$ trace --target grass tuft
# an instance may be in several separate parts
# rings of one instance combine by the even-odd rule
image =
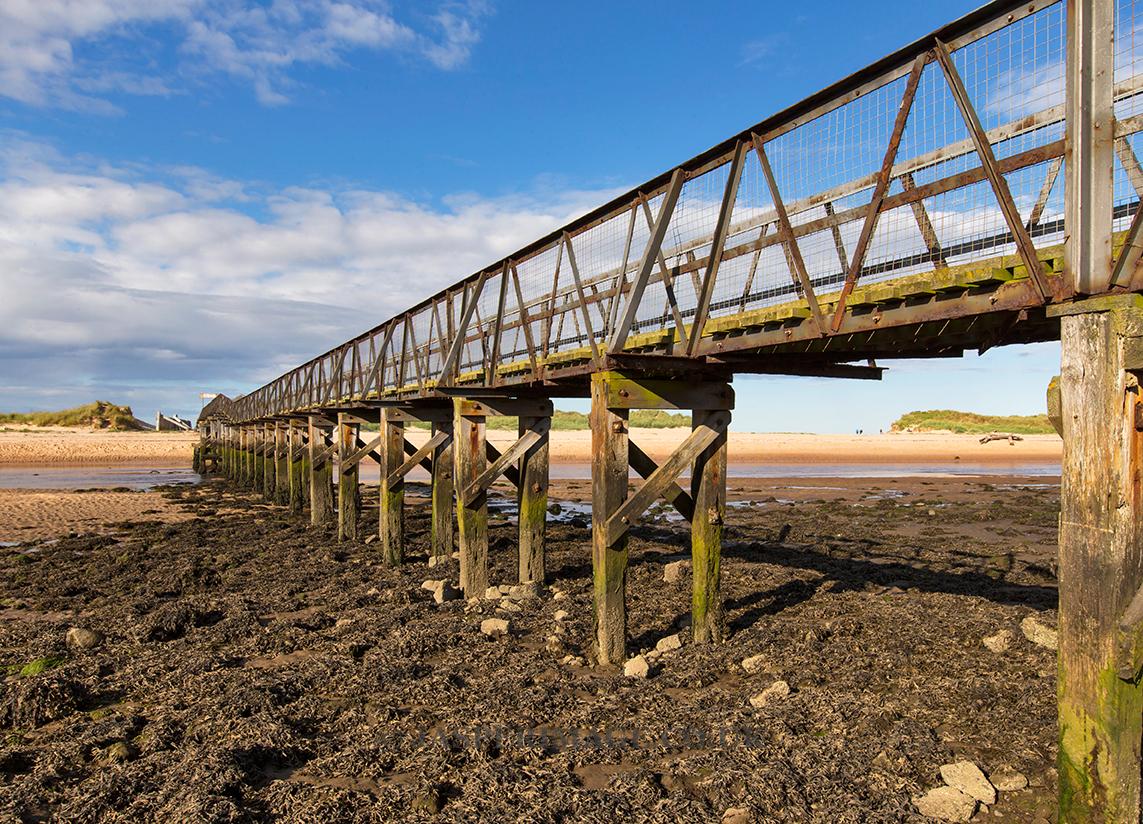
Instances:
[[[893,431],[917,431],[921,432],[946,431],[957,433],[984,434],[994,432],[1018,434],[1053,434],[1055,431],[1046,415],[1014,416],[996,416],[949,410],[913,411],[901,416],[891,427]]]

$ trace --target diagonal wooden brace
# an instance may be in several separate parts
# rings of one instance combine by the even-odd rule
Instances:
[[[708,423],[696,428],[671,456],[653,472],[640,489],[630,496],[608,520],[606,526],[606,541],[614,543],[640,520],[649,505],[673,485],[682,471],[689,466],[702,451],[715,442],[730,424],[730,412],[721,411],[713,414]]]
[[[693,499],[678,483],[668,484],[661,496],[676,509],[682,517],[688,521],[692,521],[694,509]],[[642,477],[647,481],[658,468],[658,464],[634,443],[629,441],[628,445],[630,466]]]
[[[510,447],[501,454],[475,479],[460,493],[465,506],[471,506],[479,496],[483,492],[491,485],[493,481],[519,460],[529,449],[540,441],[550,428],[550,419],[542,419],[535,428],[531,429],[522,436]]]
[[[423,464],[427,459],[429,463],[428,468],[431,472],[431,460],[429,456],[439,447],[445,446],[453,440],[451,434],[444,432],[437,432],[422,446],[414,451],[406,461],[388,475],[387,480],[390,485],[395,484],[415,467]]]
[[[337,447],[334,443],[322,449],[314,454],[312,460],[312,468],[315,470],[320,468],[337,452]]]
[[[520,479],[518,470],[515,466],[507,465],[502,473],[505,478],[516,487],[519,488],[520,484]],[[488,461],[497,462],[501,457],[501,453],[491,442],[485,441],[485,450]]]
[[[358,448],[352,453],[343,459],[342,464],[342,469],[349,469],[356,465],[362,460],[367,457],[379,447],[382,439],[379,435],[367,444],[361,445],[360,439],[358,439]]]

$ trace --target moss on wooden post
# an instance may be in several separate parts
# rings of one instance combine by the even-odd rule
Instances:
[[[261,426],[262,444],[262,453],[258,459],[262,467],[262,481],[261,492],[266,501],[272,501],[274,497],[276,484],[276,468],[273,456],[273,448],[274,436],[272,423]]]
[[[695,643],[720,642],[724,639],[724,618],[720,582],[720,564],[722,532],[726,506],[727,433],[725,429],[718,439],[697,456],[691,478],[691,493],[693,501],[692,544],[693,593],[692,600],[692,635]],[[693,429],[706,426],[712,417],[726,413],[697,410],[692,413]]]
[[[520,437],[533,430],[542,432],[542,438],[526,451],[519,464],[519,484],[517,492],[519,529],[519,582],[545,582],[545,538],[549,477],[549,441],[550,417],[523,416],[519,416],[518,433]]]
[[[1143,495],[1140,488],[1143,459],[1138,375],[1143,373],[1143,359],[1135,355],[1143,338],[1143,312],[1135,295],[1125,308],[1068,315],[1061,318],[1062,363],[1059,400],[1064,440],[1059,545],[1059,822],[1139,822],[1141,809],[1140,743],[1143,738],[1143,688],[1136,654],[1142,626],[1124,615],[1143,581]]]
[[[344,466],[344,460],[355,452],[359,426],[343,413],[338,415],[339,466],[338,471],[338,541],[356,540],[358,536],[358,522],[360,507],[359,476],[358,463],[348,468]]]
[[[592,378],[590,423],[592,435],[592,553],[596,657],[599,663],[605,665],[622,663],[626,656],[626,611],[625,596],[628,540],[626,532],[611,544],[607,539],[606,522],[628,496],[628,410],[609,408],[606,384],[597,373]]]
[[[432,456],[431,529],[430,557],[434,566],[451,562],[455,537],[454,520],[454,486],[453,445],[450,437],[449,441],[435,449]],[[432,434],[444,433],[451,436],[453,431],[453,422],[449,420],[432,423]]]
[[[306,483],[305,451],[303,447],[302,426],[295,421],[290,421],[287,441],[290,452],[290,491],[289,508],[292,513],[299,514],[303,511],[308,494]]]
[[[381,454],[379,514],[379,533],[384,559],[389,566],[397,566],[403,564],[404,552],[404,497],[405,481],[403,477],[390,479],[390,475],[400,468],[404,460],[404,419],[398,411],[391,408],[385,408],[381,410],[380,427],[381,441],[380,450]]]
[[[486,418],[484,414],[465,414],[467,401],[458,397],[454,402],[454,475],[457,493],[457,527],[460,556],[460,585],[467,598],[482,596],[488,585],[487,493],[482,491],[467,505],[462,492],[479,477],[487,467],[486,440]]]
[[[287,424],[281,420],[274,423],[274,458],[275,480],[274,502],[283,506],[288,505],[290,496],[289,485],[289,445]]]
[[[310,416],[308,421],[309,435],[309,466],[311,523],[316,526],[329,523],[333,517],[332,469],[333,465],[332,458],[326,454],[326,440],[323,428],[314,416]]]

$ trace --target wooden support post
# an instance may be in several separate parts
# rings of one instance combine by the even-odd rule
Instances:
[[[724,639],[725,627],[720,582],[720,563],[722,530],[726,504],[727,432],[723,427],[716,441],[703,450],[696,458],[691,477],[691,495],[693,502],[692,529],[692,556],[693,586],[692,609],[692,635],[695,643],[719,643]],[[696,409],[692,414],[692,428],[696,431],[713,425],[712,418],[724,413]]]
[[[486,440],[486,412],[465,399],[457,398],[454,402],[454,476],[457,489],[457,521],[460,557],[460,584],[466,598],[481,597],[488,586],[487,494],[483,490],[471,502],[465,503],[461,491],[478,478],[487,469]]]
[[[299,514],[303,511],[307,497],[306,479],[307,471],[305,460],[307,452],[302,449],[303,441],[303,431],[301,426],[298,422],[291,420],[289,424],[289,434],[288,443],[290,451],[290,497],[289,508],[292,513]]]
[[[251,488],[258,493],[262,489],[264,468],[259,454],[262,444],[262,440],[260,428],[256,425],[251,428]]]
[[[275,490],[274,503],[285,506],[289,504],[290,495],[289,484],[289,471],[290,471],[288,450],[289,446],[287,424],[282,421],[275,421],[274,426],[274,444]]]
[[[338,479],[338,541],[356,540],[358,536],[358,523],[360,507],[359,474],[359,464],[354,464],[347,469],[343,464],[345,458],[355,451],[359,426],[343,413],[338,416],[339,456]]]
[[[261,492],[266,501],[273,501],[276,484],[276,468],[273,458],[272,448],[273,440],[273,427],[270,423],[260,427],[262,436],[261,453],[258,459],[262,466],[262,483]]]
[[[308,420],[308,448],[310,471],[309,475],[311,520],[312,525],[322,525],[331,521],[333,516],[332,478],[332,461],[327,457],[320,459],[325,449],[324,422],[311,415]]]
[[[1130,608],[1143,583],[1143,409],[1138,378],[1143,374],[1143,297],[1129,294],[1120,298],[1097,298],[1085,303],[1097,307],[1120,306],[1107,311],[1060,312],[1062,355],[1059,404],[1064,439],[1059,542],[1059,822],[1138,822],[1142,811],[1140,746],[1143,739],[1143,622],[1138,609]]]
[[[252,489],[255,488],[255,473],[256,457],[255,453],[256,439],[256,431],[255,427],[244,427],[243,458],[243,465],[244,485]]]
[[[248,427],[239,426],[236,433],[237,455],[237,481],[239,485],[244,487],[248,485],[247,463],[248,433]]]
[[[592,434],[592,561],[593,567],[596,657],[600,665],[621,664],[626,657],[626,613],[625,594],[628,537],[626,532],[612,542],[608,541],[606,524],[608,520],[628,497],[628,409],[609,407],[607,387],[600,372],[592,376],[590,423]]]
[[[549,443],[550,417],[523,416],[519,417],[518,433],[521,438],[531,431],[542,432],[540,440],[527,449],[519,463],[519,485],[517,490],[519,530],[519,581],[544,583],[545,577],[545,537],[549,476]]]
[[[403,563],[404,551],[404,524],[403,511],[405,482],[403,476],[390,481],[389,475],[402,466],[404,459],[404,418],[393,408],[383,408],[380,419],[381,442],[379,535],[385,562],[392,567]]]
[[[451,562],[454,543],[454,512],[453,508],[454,486],[453,446],[451,437],[453,433],[453,424],[451,420],[432,423],[432,434],[444,433],[450,436],[449,440],[435,449],[432,456],[431,531],[430,564],[434,566]]]

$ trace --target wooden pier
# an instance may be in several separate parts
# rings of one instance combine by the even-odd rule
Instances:
[[[593,454],[592,539],[596,664],[620,665],[627,656],[626,600],[627,536],[653,502],[663,499],[690,523],[694,577],[691,629],[696,644],[724,641],[719,562],[726,493],[726,446],[737,374],[776,374],[877,380],[891,358],[951,357],[1013,343],[1061,339],[1064,357],[1050,403],[1064,441],[1060,546],[1060,821],[1140,822],[1143,730],[1143,399],[1142,168],[1135,152],[1143,121],[1143,56],[1131,53],[1143,9],[1109,0],[1016,3],[998,0],[735,136],[240,398],[217,397],[202,411],[196,468],[224,475],[351,541],[375,531],[380,555],[390,565],[404,564],[405,477],[418,465],[431,477],[431,565],[449,565],[459,552],[455,577],[467,597],[480,597],[492,582],[488,573],[487,490],[501,476],[515,487],[519,508],[518,583],[543,583],[549,434],[554,397],[590,397]],[[628,415],[634,408],[690,411],[693,432],[668,459],[656,465],[629,436]],[[380,466],[379,519],[366,524],[360,507],[359,472],[363,459]],[[485,437],[490,414],[517,417],[518,439],[501,453]],[[416,448],[404,433],[414,422],[432,427],[429,441]],[[645,480],[632,491],[628,479],[632,469]]]

